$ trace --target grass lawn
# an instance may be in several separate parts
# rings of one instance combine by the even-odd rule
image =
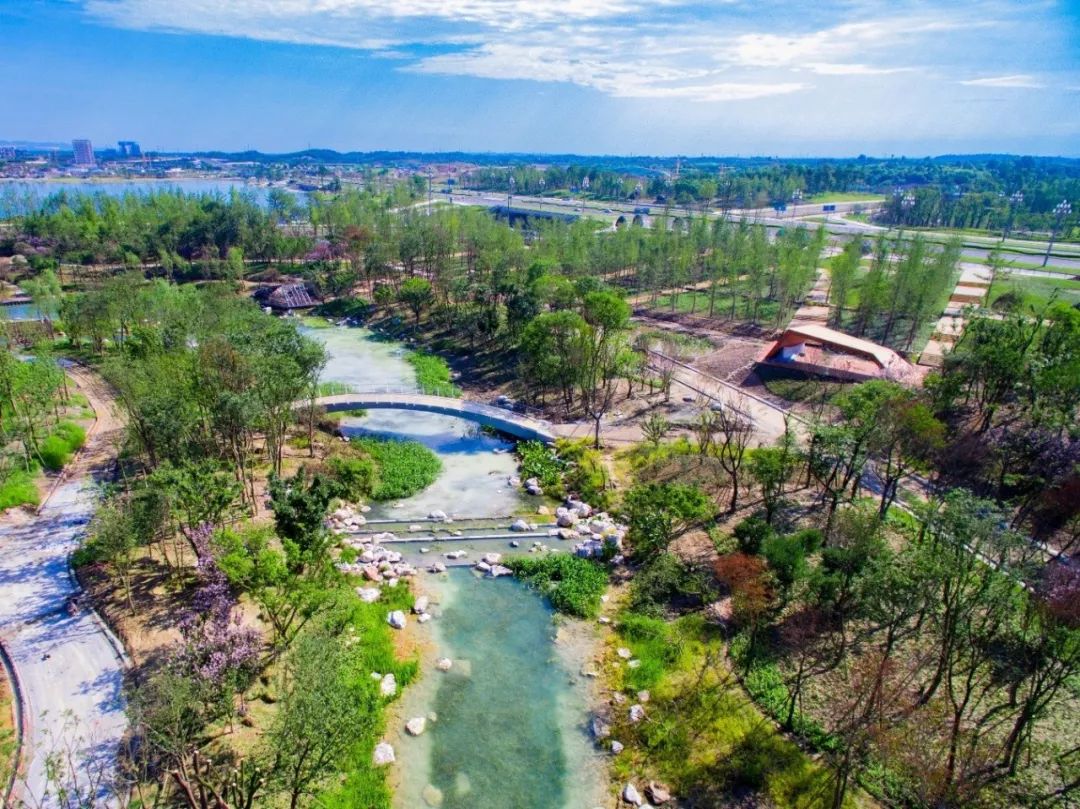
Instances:
[[[1032,306],[1039,307],[1046,305],[1056,294],[1056,299],[1071,305],[1080,304],[1080,281],[1074,280],[1024,276],[1012,276],[995,284],[991,296],[991,304],[1006,293],[1017,293],[1023,296]]]
[[[672,297],[676,298],[674,308],[676,312],[708,316],[710,295],[709,289],[680,293],[676,296],[660,295],[653,309],[672,312],[673,306]],[[731,315],[732,307],[732,296],[721,289],[716,292],[714,314],[715,319],[727,320]],[[758,323],[769,324],[774,323],[778,313],[778,305],[775,301],[763,300],[758,307]],[[749,320],[752,314],[746,300],[741,294],[737,294],[735,302],[735,320]]]
[[[756,372],[766,389],[773,395],[790,402],[797,403],[817,404],[822,401],[829,402],[851,384],[836,381],[814,378],[777,368],[762,366]]]
[[[867,201],[883,201],[886,197],[880,194],[853,192],[837,192],[824,192],[812,195],[804,199],[801,204],[814,203],[856,202]]]
[[[611,736],[625,744],[625,750],[611,761],[617,786],[633,781],[640,789],[650,778],[667,783],[687,806],[723,806],[734,793],[744,793],[758,805],[806,809],[829,806],[832,782],[830,774],[777,730],[775,725],[750,701],[727,665],[719,630],[696,614],[668,622],[624,612],[620,618],[617,645],[629,648],[640,664],[633,669],[621,661],[614,665],[611,687],[631,694],[626,705],[616,707]],[[640,689],[650,690],[644,722],[630,723],[628,706]],[[849,797],[844,806],[858,805]]]

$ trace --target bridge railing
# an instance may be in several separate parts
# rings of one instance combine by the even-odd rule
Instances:
[[[376,386],[367,385],[354,387],[347,392],[331,394],[328,396],[355,396],[376,395],[409,397],[424,396],[441,399],[445,399],[448,404],[452,402],[460,404],[462,409],[468,409],[476,413],[507,420],[528,424],[532,424],[547,428],[552,425],[549,421],[535,418],[518,413],[510,409],[482,403],[474,400],[456,399],[435,394],[427,393],[418,386]]]

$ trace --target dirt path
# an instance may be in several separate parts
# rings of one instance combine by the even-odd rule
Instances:
[[[59,751],[73,752],[82,784],[111,771],[127,724],[120,688],[127,663],[122,648],[96,615],[89,611],[68,612],[68,600],[79,591],[67,560],[78,545],[97,502],[97,481],[112,471],[122,424],[108,388],[90,370],[69,366],[68,371],[97,414],[84,449],[57,480],[36,515],[12,509],[0,519],[0,635],[20,679],[27,732],[16,796],[29,806],[57,806],[56,796],[48,794],[47,757]],[[104,785],[94,790],[93,805],[109,805],[107,790]]]

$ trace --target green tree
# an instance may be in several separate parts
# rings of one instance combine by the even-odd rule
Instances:
[[[432,304],[433,298],[431,283],[424,278],[412,277],[402,282],[398,292],[398,299],[410,308],[417,323],[419,323],[422,312]]]
[[[358,675],[354,657],[338,638],[323,632],[312,632],[300,637],[286,660],[283,674],[282,695],[276,715],[267,737],[268,756],[273,762],[273,783],[286,797],[290,809],[296,809],[305,798],[316,799],[321,785],[338,770],[358,738],[363,738],[375,730],[378,713],[376,692],[369,678]]]

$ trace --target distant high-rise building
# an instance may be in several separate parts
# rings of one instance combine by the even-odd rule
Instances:
[[[124,158],[138,158],[142,156],[141,148],[137,142],[131,141],[119,141],[118,143],[120,156]]]
[[[14,160],[16,157],[16,149],[12,146],[0,146],[0,160]]]
[[[74,157],[75,165],[92,166],[96,164],[94,153],[91,141],[87,139],[77,139],[72,142]]]

